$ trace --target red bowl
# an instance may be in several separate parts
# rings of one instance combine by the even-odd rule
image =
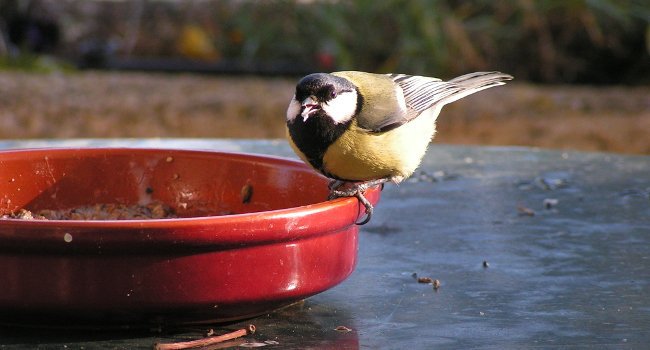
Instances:
[[[354,224],[364,213],[356,198],[344,198],[327,201],[327,180],[299,162],[279,158],[242,154],[181,150],[96,148],[92,149],[49,149],[0,151],[0,216],[18,210],[62,209],[101,203],[142,204],[152,200],[163,202],[175,210],[180,218],[148,220],[110,220],[104,221],[0,219],[0,317],[4,322],[50,324],[64,321],[78,324],[125,325],[226,321],[250,317],[290,304],[335,286],[350,275],[356,263],[358,227]],[[368,200],[376,204],[381,193],[377,188],[367,191]]]

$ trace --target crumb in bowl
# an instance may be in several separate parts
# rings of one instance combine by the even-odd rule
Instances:
[[[155,219],[165,219],[177,217],[173,209],[162,203],[155,201],[145,205],[107,204],[97,204],[66,209],[46,209],[35,211],[21,209],[16,212],[1,215],[0,219],[46,220],[132,220]]]

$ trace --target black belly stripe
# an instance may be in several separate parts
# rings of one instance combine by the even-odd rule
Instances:
[[[300,115],[287,123],[290,136],[294,143],[307,158],[312,166],[320,171],[328,177],[332,177],[330,173],[323,167],[323,157],[329,146],[335,142],[349,127],[352,121],[341,124],[336,124],[320,110],[309,117],[305,122]]]

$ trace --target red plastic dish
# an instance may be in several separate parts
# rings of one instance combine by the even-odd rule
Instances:
[[[112,221],[81,221],[0,219],[0,317],[4,322],[37,323],[74,322],[78,325],[101,324],[125,325],[225,321],[255,316],[295,302],[335,286],[350,275],[356,263],[358,222],[364,211],[355,197],[327,201],[327,180],[299,162],[266,156],[185,150],[97,148],[93,149],[48,149],[0,151],[0,215],[19,210],[60,209],[100,203],[142,204],[154,199],[170,206],[183,218],[172,219]],[[375,204],[379,198],[379,189],[370,189],[367,198]],[[232,215],[210,216],[224,212],[236,213]]]

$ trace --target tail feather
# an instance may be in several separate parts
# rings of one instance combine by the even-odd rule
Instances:
[[[460,76],[447,82],[445,89],[450,92],[440,99],[438,103],[445,105],[456,101],[467,96],[486,89],[497,86],[504,85],[506,81],[512,80],[514,78],[510,75],[499,72],[476,72]]]
[[[414,76],[399,74],[390,74],[391,78],[402,88],[407,106],[414,111],[413,117],[426,110],[435,106],[440,107],[482,90],[493,87],[505,84],[505,82],[514,78],[510,75],[499,72],[476,72],[463,75],[446,82],[433,78],[418,76]]]

